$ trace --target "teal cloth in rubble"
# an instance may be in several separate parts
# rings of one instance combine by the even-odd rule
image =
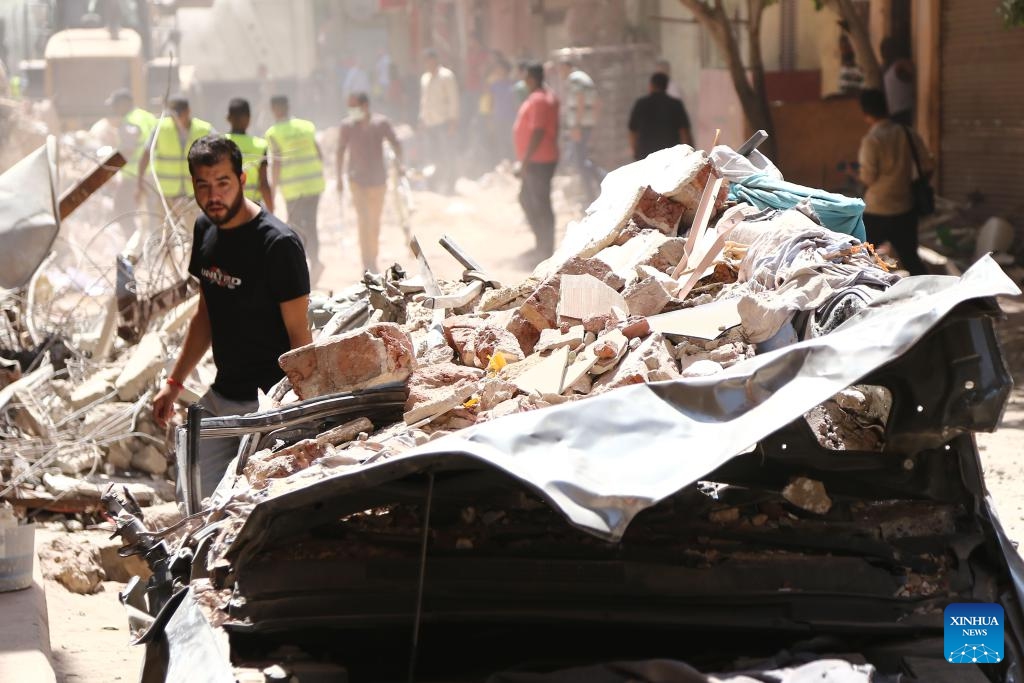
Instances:
[[[771,208],[780,210],[793,208],[804,199],[808,199],[811,207],[815,212],[824,226],[833,231],[851,235],[862,242],[866,241],[866,231],[863,219],[865,205],[863,200],[802,186],[774,178],[762,173],[757,173],[747,177],[741,181],[735,181],[730,184],[729,199],[746,202],[759,209]]]

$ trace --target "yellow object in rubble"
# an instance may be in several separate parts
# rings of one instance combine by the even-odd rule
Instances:
[[[502,352],[498,351],[489,359],[487,370],[489,372],[496,373],[506,366],[507,362]]]

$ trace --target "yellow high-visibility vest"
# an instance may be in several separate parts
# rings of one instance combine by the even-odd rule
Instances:
[[[265,159],[268,147],[267,141],[262,138],[246,134],[229,133],[224,136],[236,143],[243,155],[243,170],[246,174],[246,180],[244,192],[246,197],[256,202],[262,202],[262,196],[259,183],[259,168]]]
[[[135,108],[123,117],[126,124],[134,126],[140,130],[136,146],[127,162],[121,171],[123,175],[133,178],[137,177],[139,161],[147,147],[157,123],[156,117],[145,109]]]
[[[195,196],[188,167],[187,154],[193,142],[209,134],[212,130],[212,124],[197,118],[192,118],[189,134],[184,146],[180,142],[177,127],[173,118],[166,116],[157,129],[156,146],[152,161],[161,190],[166,197]]]
[[[269,128],[265,136],[275,163],[279,163],[281,168],[279,181],[284,199],[290,200],[322,193],[325,188],[323,173],[323,165],[317,150],[315,138],[315,127],[312,122],[295,118],[275,124]]]

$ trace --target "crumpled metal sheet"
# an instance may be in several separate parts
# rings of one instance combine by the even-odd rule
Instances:
[[[390,460],[333,476],[260,503],[235,541],[234,550],[259,534],[267,520],[260,507],[283,509],[307,504],[310,487],[322,486],[335,496],[466,457],[474,458],[506,472],[538,492],[576,526],[606,540],[618,541],[635,515],[697,481],[828,398],[906,352],[958,304],[973,299],[1021,293],[991,258],[985,257],[960,277],[924,276],[903,279],[831,333],[754,357],[714,376],[626,387],[584,400],[501,418],[433,441]]]
[[[57,207],[57,152],[56,139],[51,136],[45,144],[0,175],[0,241],[5,246],[0,252],[0,287],[11,289],[25,286],[49,252],[59,230]]]
[[[164,629],[168,652],[166,673],[163,679],[164,683],[192,683],[199,681],[231,683],[235,679],[226,649],[226,641],[221,644],[218,639],[223,640],[207,621],[191,589],[188,589],[181,603],[170,617]]]

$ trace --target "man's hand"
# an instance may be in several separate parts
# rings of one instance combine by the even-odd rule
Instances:
[[[168,421],[174,416],[175,404],[181,392],[181,388],[177,386],[169,384],[165,384],[154,398],[153,402],[152,411],[154,420],[161,429],[166,428]]]
[[[570,131],[570,139],[574,142],[580,142],[583,136],[582,133],[582,128],[579,126],[574,126]]]

